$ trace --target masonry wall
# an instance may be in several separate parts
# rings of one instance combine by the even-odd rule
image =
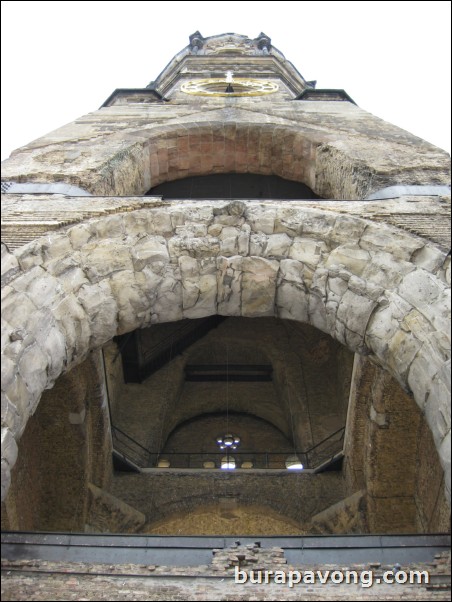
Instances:
[[[433,448],[433,439],[424,417],[411,396],[404,392],[397,382],[365,358],[356,356],[355,361],[353,386],[351,391],[345,452],[344,474],[349,492],[363,487],[367,492],[367,523],[369,532],[438,532],[450,530],[450,512],[444,494],[444,477],[441,471],[438,455]]]
[[[282,471],[238,473],[219,470],[215,471],[169,472],[161,468],[142,475],[117,473],[112,482],[110,492],[145,515],[149,529],[160,528],[168,534],[171,524],[180,526],[180,518],[187,516],[194,535],[204,531],[212,533],[214,528],[220,527],[219,513],[227,507],[244,521],[232,521],[239,534],[241,527],[250,533],[251,519],[257,507],[261,507],[261,534],[266,532],[266,516],[282,521],[286,518],[293,529],[298,533],[302,532],[312,516],[342,499],[344,495],[344,482],[341,473],[333,473],[316,475],[294,474]],[[210,524],[206,518],[209,507],[215,510]],[[197,527],[195,517],[203,514],[203,523]],[[276,525],[270,519],[269,531],[275,533]]]
[[[61,377],[52,389],[44,393],[36,413],[31,418],[21,439],[19,458],[12,475],[12,484],[2,510],[2,527],[7,529],[65,531],[83,531],[88,507],[88,483],[93,482],[103,487],[109,483],[112,474],[111,457],[111,445],[108,414],[103,389],[98,380],[100,376],[98,358],[94,358],[75,368],[67,375]]]

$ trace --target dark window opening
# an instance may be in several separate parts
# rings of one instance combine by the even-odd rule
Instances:
[[[161,196],[166,199],[305,199],[315,199],[319,198],[309,187],[302,183],[284,179],[278,176],[273,176],[254,174],[230,173],[228,174],[216,174],[190,177],[163,183],[149,190],[145,196]]]

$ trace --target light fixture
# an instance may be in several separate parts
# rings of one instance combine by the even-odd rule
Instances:
[[[225,456],[221,459],[221,469],[228,470],[235,469],[236,465],[235,459],[232,456],[229,455]]]
[[[220,448],[221,449],[236,449],[240,443],[240,437],[228,433],[220,437],[217,438],[216,441]]]
[[[301,461],[297,455],[291,455],[286,458],[285,465],[287,469],[292,470],[302,470],[304,467]]]

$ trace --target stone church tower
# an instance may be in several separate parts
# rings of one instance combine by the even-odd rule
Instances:
[[[15,151],[2,165],[2,478],[3,520],[5,529],[170,534],[252,534],[442,532],[448,529],[450,494],[450,354],[449,157],[444,151],[366,112],[343,90],[321,89],[304,79],[264,33],[253,39],[232,33],[205,38],[198,31],[148,87],[114,90],[101,108]]]

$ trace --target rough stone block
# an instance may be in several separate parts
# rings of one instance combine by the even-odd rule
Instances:
[[[369,224],[365,231],[361,237],[359,244],[362,249],[373,251],[380,251],[389,252],[393,257],[407,261],[410,261],[413,253],[425,246],[422,240],[408,235],[394,228],[381,224]]]
[[[129,249],[125,244],[115,243],[113,245],[112,241],[107,240],[96,243],[90,243],[84,246],[81,251],[81,260],[84,271],[91,282],[95,283],[102,279],[119,270],[133,270],[133,264]]]
[[[401,260],[394,257],[388,253],[382,252],[371,252],[369,255],[369,261],[362,271],[361,276],[367,281],[383,287],[388,290],[396,288],[406,274],[416,269],[410,262]]]
[[[277,261],[268,260],[256,257],[248,257],[243,259],[242,264],[243,273],[242,282],[242,315],[246,317],[253,317],[269,315],[274,315],[275,298],[276,288],[276,280],[279,266]]]
[[[33,317],[37,310],[36,306],[31,301],[27,294],[20,292],[19,293],[11,292],[2,302],[2,319],[14,328],[25,328],[26,330],[30,330],[29,325],[33,323]]]
[[[36,344],[35,344],[28,347],[23,353],[18,365],[19,371],[25,382],[29,391],[31,392],[35,392],[36,396],[40,396],[47,384],[47,370],[49,362],[49,359],[46,353]]]
[[[241,315],[241,300],[242,278],[242,256],[228,258],[220,257],[217,260],[217,285],[218,295],[217,302],[218,312],[220,315],[235,316]]]
[[[292,243],[292,239],[284,233],[279,234],[275,234],[268,236],[267,242],[264,253],[264,256],[268,258],[274,258],[279,259],[287,257],[288,252],[290,247]]]
[[[328,253],[328,247],[324,242],[307,238],[300,238],[298,237],[294,239],[289,253],[289,257],[305,264],[312,269],[315,269],[322,259],[323,254]]]
[[[351,245],[338,247],[330,253],[325,263],[327,267],[338,265],[344,266],[346,270],[355,275],[362,275],[370,259],[370,255],[367,251],[360,249],[358,245],[353,244]]]
[[[6,250],[6,246],[2,243],[1,260],[1,286],[3,287],[16,277],[20,273],[20,268],[19,263],[16,257],[11,253]]]
[[[56,321],[65,338],[66,344],[66,351],[69,365],[73,361],[83,358],[88,351],[91,332],[88,319],[81,305],[73,295],[69,295],[64,298],[62,302],[56,306],[53,312]]]
[[[131,252],[134,269],[138,271],[143,269],[144,266],[154,262],[169,262],[169,256],[166,244],[166,240],[162,237],[156,236],[154,237],[139,240],[136,245],[132,248]]]
[[[2,392],[1,395],[1,424],[5,426],[10,430],[14,437],[18,439],[22,431],[22,425],[23,421],[22,417],[19,413],[15,405],[11,402],[6,394]]]
[[[16,461],[18,453],[18,449],[17,444],[10,430],[2,426],[1,431],[1,440],[2,460],[6,460],[6,461],[12,469]]]
[[[103,281],[99,283],[91,285],[83,285],[79,290],[77,297],[83,308],[88,318],[91,331],[91,338],[90,342],[91,346],[96,347],[103,344],[117,334],[118,307],[116,301],[113,297],[113,292],[109,282]],[[126,296],[131,292],[126,288]]]

